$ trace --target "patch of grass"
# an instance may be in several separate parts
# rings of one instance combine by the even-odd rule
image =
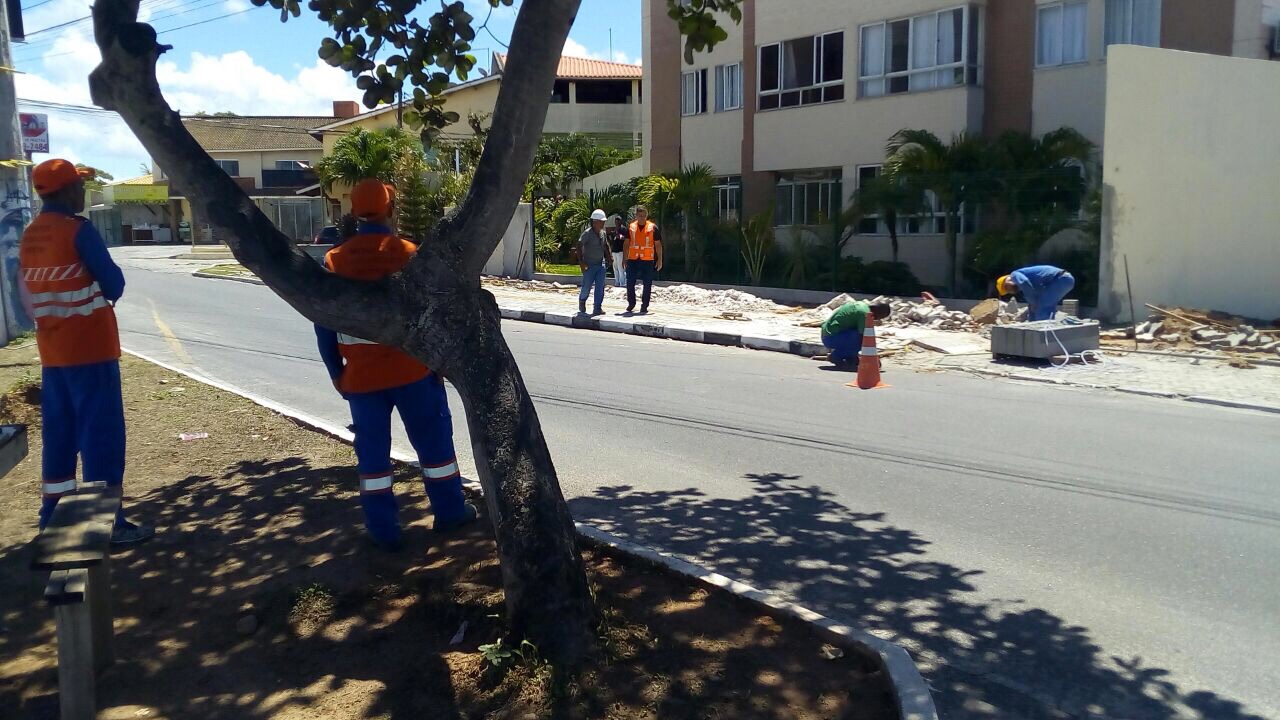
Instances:
[[[35,338],[35,334],[34,330],[29,330],[11,338],[7,346],[5,347],[13,347],[22,346],[34,342]]]
[[[315,622],[322,621],[330,616],[334,607],[334,599],[332,591],[322,583],[314,583],[296,592],[289,618],[296,621],[308,621]]]
[[[573,264],[560,264],[542,263],[539,268],[539,272],[553,274],[572,275],[579,276],[582,274],[580,266]]]
[[[207,274],[232,277],[250,277],[254,274],[238,263],[225,264],[215,265],[204,269],[200,271]]]

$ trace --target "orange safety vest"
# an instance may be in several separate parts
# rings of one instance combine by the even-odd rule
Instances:
[[[53,212],[43,212],[25,230],[21,241],[19,259],[23,281],[30,295],[38,349],[44,367],[65,367],[110,361],[120,358],[118,326],[112,305],[103,294],[100,285],[83,264],[74,240],[85,219]]]
[[[397,348],[379,344],[350,335],[338,333],[339,350],[346,362],[339,384],[343,392],[356,393],[375,392],[416,382],[426,377],[431,371],[423,364]],[[336,274],[359,280],[371,281],[380,279],[405,267],[416,250],[416,246],[404,239],[388,234],[364,234],[354,236],[325,255],[325,265]]]
[[[640,229],[637,222],[632,222],[629,227],[630,231],[630,244],[626,259],[633,260],[653,261],[655,257],[655,243],[656,225],[650,221],[646,221],[644,228]]]

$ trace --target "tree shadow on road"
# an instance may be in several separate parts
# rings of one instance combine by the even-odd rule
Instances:
[[[800,483],[800,476],[772,473],[746,475],[753,492],[743,499],[712,498],[698,490],[646,491],[624,485],[599,489],[594,495],[571,502],[577,520],[624,531],[630,539],[695,559],[717,571],[763,588],[777,588],[805,604],[876,632],[905,646],[924,668],[943,718],[1029,718],[1091,717],[1149,720],[1200,717],[1216,720],[1263,720],[1234,701],[1205,690],[1188,691],[1168,680],[1169,672],[1142,659],[1110,656],[1091,641],[1088,630],[1017,599],[983,603],[970,596],[971,580],[982,572],[926,559],[927,540],[911,530],[893,526],[883,513],[854,511],[836,502],[833,493]]]

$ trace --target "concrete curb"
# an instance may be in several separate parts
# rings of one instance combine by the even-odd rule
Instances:
[[[744,335],[732,333],[725,333],[678,325],[666,325],[648,320],[635,320],[616,317],[593,317],[585,315],[500,307],[501,317],[510,320],[555,325],[577,329],[613,332],[703,344],[745,348],[785,353],[807,357],[826,353],[827,349],[819,343],[799,341],[786,338]]]
[[[1212,405],[1223,407],[1244,409],[1272,413],[1276,413],[1280,414],[1280,406],[1256,403],[1204,396],[1190,396],[1183,399],[1189,402]]]
[[[722,590],[763,607],[766,614],[781,615],[807,623],[833,643],[852,649],[880,665],[890,679],[900,720],[939,720],[929,687],[908,652],[900,646],[848,625],[843,624],[802,606],[789,602],[701,566],[648,547],[637,544],[590,525],[575,521],[575,528],[582,539],[611,549],[692,579],[704,585]],[[130,349],[123,348],[128,354],[194,380],[246,399],[308,428],[349,443],[355,439],[351,431],[290,407]],[[416,459],[392,450],[393,460],[416,466]],[[467,487],[483,495],[479,481],[466,480]]]
[[[252,276],[232,276],[203,272],[205,271],[197,271],[193,273],[194,277],[209,279],[224,280],[249,284],[261,285],[265,286],[264,282],[257,278]]]

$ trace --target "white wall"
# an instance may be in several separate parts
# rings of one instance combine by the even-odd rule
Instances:
[[[522,202],[517,208],[509,225],[502,239],[483,269],[483,274],[532,279],[534,256],[532,229],[532,205]]]
[[[692,65],[681,61],[682,72],[707,69],[707,113],[681,118],[681,161],[684,166],[700,162],[710,165],[718,175],[735,175],[741,173],[743,126],[743,109],[715,112],[716,66],[744,62],[743,28],[722,13],[717,18],[729,36],[710,51],[696,54]],[[742,97],[743,106],[754,101],[755,93],[745,85],[744,79]]]
[[[635,159],[583,179],[576,187],[585,195],[593,191],[597,193],[612,185],[626,182],[643,174],[644,158]]]
[[[1126,46],[1113,48],[1108,60],[1104,202],[1100,311],[1109,318],[1128,318],[1123,257],[1127,255],[1138,309],[1145,303],[1213,309],[1263,319],[1280,318],[1280,134],[1280,63]]]

